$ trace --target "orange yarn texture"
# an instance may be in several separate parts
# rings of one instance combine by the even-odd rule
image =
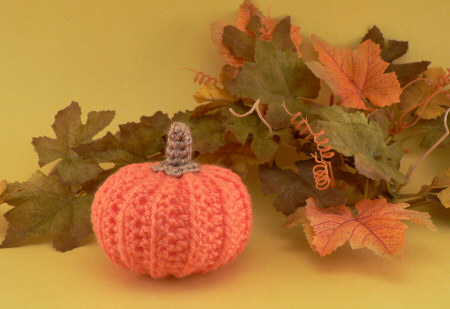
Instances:
[[[186,173],[180,177],[171,177],[162,172],[155,172],[151,169],[156,163],[141,163],[126,166],[108,178],[97,192],[93,204],[91,217],[94,231],[101,246],[111,261],[134,272],[150,274],[153,278],[160,278],[170,275],[182,277],[195,273],[204,273],[218,268],[234,260],[243,250],[248,241],[252,225],[252,217],[251,200],[247,189],[238,175],[227,169],[213,165],[202,165],[197,173]]]

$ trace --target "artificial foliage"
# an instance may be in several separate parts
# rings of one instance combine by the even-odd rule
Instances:
[[[217,21],[211,25],[212,41],[224,66],[215,76],[196,71],[194,79],[200,86],[194,97],[197,105],[192,110],[180,111],[172,117],[159,111],[138,121],[119,125],[119,131],[98,138],[96,134],[106,127],[114,117],[113,111],[90,112],[86,124],[81,123],[79,105],[74,102],[57,114],[53,126],[56,138],[42,137],[32,139],[41,167],[51,163],[55,165],[47,175],[37,170],[26,183],[0,183],[1,201],[14,207],[5,214],[10,226],[1,247],[21,246],[36,237],[50,236],[56,249],[64,252],[81,245],[85,237],[91,232],[90,205],[96,191],[109,176],[128,164],[158,161],[162,159],[169,126],[172,121],[187,123],[191,128],[193,140],[193,157],[197,162],[221,165],[234,171],[243,178],[256,169],[262,192],[275,194],[274,207],[286,216],[286,226],[302,225],[312,249],[322,255],[327,255],[347,241],[355,249],[365,247],[384,257],[402,257],[406,225],[400,221],[407,220],[435,229],[428,214],[411,208],[424,203],[431,203],[441,207],[450,207],[450,173],[448,169],[435,177],[431,184],[424,183],[419,192],[404,194],[402,189],[414,176],[415,167],[424,161],[431,151],[449,152],[450,140],[448,126],[450,69],[431,67],[429,61],[402,63],[398,58],[408,52],[408,42],[386,38],[377,26],[354,34],[362,42],[354,46],[335,46],[314,35],[310,38],[318,58],[304,59],[301,51],[303,38],[299,27],[291,23],[290,17],[276,18],[264,14],[249,1],[244,1],[234,22]],[[405,152],[403,141],[416,134],[425,153],[405,174],[399,171],[400,162]],[[292,167],[279,158],[279,152],[288,152],[296,161]],[[331,91],[329,98],[318,100],[319,93]]]

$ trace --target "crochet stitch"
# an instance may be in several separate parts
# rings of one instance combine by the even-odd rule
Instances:
[[[97,192],[93,204],[91,217],[94,231],[101,246],[111,261],[123,267],[138,273],[146,273],[155,278],[169,276],[182,277],[195,273],[204,273],[218,268],[234,260],[243,250],[248,241],[252,225],[252,217],[251,200],[247,189],[238,175],[227,169],[212,165],[199,165],[191,161],[191,138],[188,126],[181,123],[173,123],[169,133],[166,153],[167,159],[164,163],[148,163],[132,164],[124,167],[107,179]]]

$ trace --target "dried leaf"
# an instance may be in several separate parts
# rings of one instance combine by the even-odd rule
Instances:
[[[230,24],[220,21],[216,22],[212,23],[210,28],[211,38],[217,49],[217,52],[221,61],[230,65],[236,67],[242,66],[243,59],[239,59],[233,56],[230,51],[228,47],[223,44],[222,39],[225,27]]]
[[[205,104],[198,106],[193,110],[191,115],[190,116],[189,120],[191,120],[200,116],[202,116],[216,110],[230,105],[230,103],[226,101],[222,101],[218,100],[220,101],[215,101]]]
[[[255,41],[246,31],[242,31],[235,27],[230,25],[228,25],[223,28],[222,42],[230,51],[235,58],[242,59],[246,61],[254,61],[254,51]]]
[[[302,44],[303,38],[300,33],[300,27],[299,27],[295,25],[291,25],[290,32],[290,36],[292,43],[293,43],[296,50],[299,58],[303,57],[302,56],[300,49],[300,45]]]
[[[306,211],[305,207],[298,207],[293,213],[289,214],[286,218],[285,225],[284,223],[283,227],[289,227],[289,228],[302,224],[304,224],[309,222],[306,218]]]
[[[54,247],[58,250],[63,252],[74,248],[80,245],[85,238],[91,233],[90,208],[93,199],[93,195],[88,195],[78,196],[67,186],[62,185],[57,177],[53,176],[47,176],[37,170],[28,181],[21,183],[13,183],[9,185],[4,195],[4,201],[14,207],[4,215],[9,224],[6,237],[1,245],[2,248],[7,248],[19,245],[31,239],[48,235],[52,237]]]
[[[386,73],[393,72],[395,73],[399,82],[401,86],[405,86],[408,83],[415,79],[418,75],[426,70],[431,62],[427,61],[419,61],[421,62],[416,62],[401,64],[392,64],[386,69]]]
[[[436,89],[431,85],[424,81],[418,81],[408,87],[402,92],[401,98],[401,104],[398,106],[403,110],[407,110],[423,102],[434,93]],[[444,93],[440,93],[432,98],[425,108],[421,117],[424,119],[434,119],[440,116],[444,113],[446,108],[450,107],[450,98]],[[441,75],[446,75],[443,68],[431,68],[424,72],[421,77],[433,80],[437,79]],[[423,111],[421,107],[415,110],[416,116]]]
[[[274,207],[285,215],[289,215],[295,212],[298,207],[304,206],[308,197],[315,196],[320,206],[321,207],[342,205],[345,201],[345,195],[340,191],[334,188],[329,188],[325,190],[321,191],[316,188],[312,170],[315,164],[315,160],[296,161],[297,173],[292,170],[270,167],[260,165],[257,176],[260,181],[262,192],[265,194],[272,193],[279,194],[274,202]]]
[[[400,143],[389,145],[385,145],[383,131],[378,123],[373,121],[369,122],[364,113],[360,112],[348,113],[338,106],[326,107],[321,109],[322,114],[326,120],[318,120],[313,123],[313,129],[318,130],[326,130],[322,138],[329,138],[329,143],[333,149],[345,156],[354,156],[356,169],[364,176],[377,180],[382,179],[389,181],[392,179],[401,184],[408,182],[406,178],[398,169],[399,160],[403,154]]]
[[[241,71],[235,79],[226,83],[226,85],[234,95],[247,98],[251,98],[255,100],[260,99],[261,103],[269,105],[266,115],[266,119],[271,125],[274,130],[279,129],[289,126],[289,117],[284,111],[281,105],[284,100],[292,112],[300,109],[307,114],[311,107],[297,100],[297,97],[316,98],[320,87],[320,82],[305,65],[302,60],[298,58],[297,54],[293,52],[281,51],[272,43],[257,41],[255,47],[255,63],[245,62]]]
[[[424,61],[401,64],[392,64],[391,62],[397,59],[406,53],[408,49],[408,42],[406,41],[389,40],[387,45],[385,42],[383,35],[377,26],[373,26],[364,37],[361,42],[363,42],[369,39],[378,44],[381,49],[381,58],[385,61],[391,63],[385,72],[395,72],[398,80],[402,87],[417,77],[421,73],[426,70],[430,62],[428,61]]]
[[[198,103],[211,102],[217,101],[224,102],[229,104],[235,102],[236,100],[235,96],[232,95],[227,89],[223,89],[213,84],[203,85],[193,96]]]
[[[420,193],[422,194],[424,193],[428,194],[433,195],[437,193],[437,197],[438,197],[442,205],[447,208],[450,208],[450,167],[448,169],[441,173],[441,175],[434,177],[432,181],[431,185],[422,186]]]
[[[446,188],[438,193],[438,197],[443,205],[447,208],[450,208],[450,188]]]
[[[307,62],[308,67],[319,77],[325,80],[335,94],[341,96],[341,104],[347,107],[362,109],[368,109],[363,99],[368,99],[372,104],[380,107],[387,106],[399,102],[399,97],[401,93],[400,85],[394,73],[383,73],[389,64],[381,59],[379,46],[370,40],[363,42],[353,51],[346,47],[335,47],[327,43],[316,36],[312,35],[311,37],[314,48],[319,54],[320,63],[316,61]]]
[[[369,248],[377,254],[386,257],[402,258],[405,243],[404,232],[408,227],[400,220],[409,220],[427,227],[434,231],[436,230],[427,213],[404,209],[409,206],[406,204],[390,204],[383,198],[372,200],[361,200],[355,206],[359,213],[354,217],[348,208],[344,206],[322,209],[319,208],[314,198],[307,199],[306,216],[311,223],[314,233],[314,237],[312,243],[321,256],[327,255],[348,241],[353,249],[357,249],[365,247]]]
[[[8,183],[6,180],[2,180],[1,182],[0,180],[0,194],[1,196],[6,189],[7,189]]]
[[[236,24],[237,28],[243,31],[246,30],[248,24],[252,17],[261,17],[262,15],[261,11],[249,0],[245,0],[241,5],[238,14],[238,18],[236,22]]]

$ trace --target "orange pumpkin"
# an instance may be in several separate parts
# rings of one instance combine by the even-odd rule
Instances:
[[[101,246],[111,261],[123,267],[138,273],[146,273],[157,279],[171,274],[176,277],[183,277],[193,273],[204,273],[218,268],[232,261],[241,253],[248,241],[252,224],[251,200],[247,190],[239,176],[227,169],[212,165],[199,165],[191,160],[191,138],[189,127],[183,123],[174,122],[170,128],[166,153],[167,159],[161,163],[145,163],[128,165],[109,177],[96,193],[92,208],[91,217],[94,231]]]

